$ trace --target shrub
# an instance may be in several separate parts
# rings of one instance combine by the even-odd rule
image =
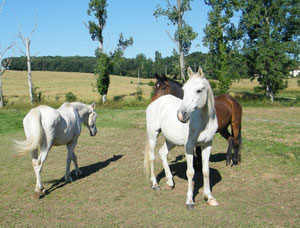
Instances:
[[[148,86],[152,87],[156,84],[152,81],[149,81],[148,84]]]
[[[69,92],[65,94],[65,100],[68,102],[73,102],[77,100],[76,94],[75,96],[72,92]]]
[[[255,88],[254,86],[254,91],[255,93],[259,93],[262,92],[262,88],[260,86],[256,86]]]
[[[218,88],[217,87],[217,83],[215,81],[209,80],[210,85],[212,89]]]
[[[143,90],[139,87],[137,87],[135,96],[137,100],[141,101],[142,99],[143,101]]]
[[[114,102],[118,102],[122,100],[123,100],[123,96],[121,95],[116,95],[118,96],[114,96],[113,99]]]
[[[34,102],[36,103],[40,103],[44,98],[44,96],[43,96],[41,91],[36,91],[40,88],[38,87],[33,86],[32,92],[33,94]]]

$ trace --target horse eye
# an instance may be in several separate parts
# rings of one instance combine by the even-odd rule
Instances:
[[[199,89],[195,92],[200,93],[202,92],[202,89]]]

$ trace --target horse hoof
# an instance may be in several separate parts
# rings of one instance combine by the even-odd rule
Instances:
[[[219,204],[215,198],[213,198],[207,201],[208,205],[213,206],[218,206]]]
[[[189,210],[193,210],[195,206],[195,204],[186,204],[186,208]]]
[[[157,192],[159,192],[160,191],[160,187],[158,186],[153,186],[152,189]]]
[[[174,189],[174,185],[172,186],[171,186],[167,184],[166,185],[167,190],[172,191]]]
[[[46,192],[47,194],[46,189],[42,189],[41,191],[34,191],[33,196],[34,199],[39,199],[43,198],[46,194]]]

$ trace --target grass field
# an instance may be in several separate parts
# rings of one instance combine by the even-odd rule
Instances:
[[[43,103],[47,103],[53,105],[59,105],[65,101],[65,94],[71,92],[77,96],[78,100],[89,103],[93,101],[100,101],[100,96],[94,87],[95,82],[95,78],[94,74],[82,73],[52,72],[34,71],[32,74],[32,79],[34,86],[38,87],[38,91],[42,92],[44,99]],[[8,108],[17,107],[29,107],[30,103],[27,78],[27,72],[17,71],[6,71],[3,78],[3,93],[8,103]],[[124,99],[122,100],[131,101],[135,99],[134,95],[137,89],[138,81],[140,81],[140,88],[142,89],[144,99],[148,102],[152,90],[152,86],[148,86],[148,82],[151,81],[155,82],[155,79],[142,79],[138,80],[137,78],[116,76],[114,75],[109,77],[111,82],[108,93],[108,98],[111,102],[115,96],[120,96]],[[250,93],[254,92],[254,87],[259,86],[257,82],[246,79],[244,79],[232,83],[230,93],[235,94],[247,92]],[[277,95],[280,97],[300,98],[300,88],[297,84],[297,78],[289,79],[288,88]]]
[[[214,137],[210,168],[212,192],[220,204],[217,208],[208,206],[202,197],[203,185],[201,173],[196,173],[194,180],[194,194],[196,206],[193,211],[186,210],[185,205],[187,187],[186,168],[183,147],[173,148],[168,159],[174,176],[175,188],[172,192],[165,188],[165,177],[160,159],[155,162],[157,178],[161,186],[161,191],[157,193],[152,191],[143,171],[143,164],[146,133],[144,108],[124,110],[107,108],[99,105],[97,122],[98,134],[94,137],[89,137],[88,129],[84,128],[75,151],[83,174],[80,178],[76,179],[72,170],[73,183],[65,183],[62,178],[65,172],[66,150],[64,146],[52,148],[43,168],[42,177],[45,188],[50,192],[43,199],[35,200],[32,196],[35,184],[35,176],[31,163],[31,155],[18,156],[12,146],[13,139],[24,139],[22,120],[29,110],[0,110],[0,203],[0,227],[78,227],[82,226],[99,227],[300,227],[300,114],[300,107],[243,107],[242,133],[243,137],[242,164],[235,167],[225,167],[225,153],[227,149],[227,143],[219,134]],[[47,97],[57,96],[59,90],[62,100],[65,93],[71,91],[86,102],[98,97],[92,91],[93,76],[88,74],[73,74],[81,80],[87,80],[84,88],[78,89],[75,82],[66,88],[56,89],[62,73],[53,73],[51,77],[46,72],[47,78],[36,83]],[[113,96],[133,93],[136,88],[136,79],[126,78],[128,84],[119,81],[123,88],[115,86],[120,77],[111,77],[111,88],[118,88],[111,91]],[[17,86],[14,92],[12,87],[5,88],[3,94],[19,103],[27,95],[20,90],[27,85],[25,80],[22,88]],[[151,87],[143,85],[145,99],[149,98]],[[8,72],[5,83],[8,87],[8,77],[15,72]],[[11,76],[11,84],[18,79]],[[158,143],[162,146],[162,135]],[[53,84],[46,81],[53,78]],[[244,86],[249,86],[245,81]]]

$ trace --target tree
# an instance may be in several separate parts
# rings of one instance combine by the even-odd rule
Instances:
[[[38,13],[37,11],[35,19],[35,23],[32,31],[31,32],[30,37],[25,37],[22,31],[23,30],[20,30],[19,35],[19,37],[23,43],[26,49],[26,53],[22,51],[21,51],[23,54],[27,59],[27,63],[28,79],[29,90],[31,105],[33,105],[35,100],[34,95],[34,90],[31,75],[31,59],[30,48],[32,36],[35,30],[36,30],[37,22],[37,17]]]
[[[11,59],[6,59],[5,64],[2,63],[2,60],[7,51],[13,47],[15,43],[12,43],[3,50],[0,50],[0,108],[3,108],[4,106],[4,100],[2,88],[2,78],[6,69],[10,65],[11,61]],[[2,12],[4,6],[5,0],[3,0],[1,5],[0,8],[0,16]],[[4,69],[1,68],[4,67]]]
[[[162,74],[164,72],[164,68],[162,60],[163,58],[162,59],[162,55],[159,51],[155,51],[155,61],[153,65],[153,73]]]
[[[257,78],[262,90],[265,92],[272,102],[277,92],[287,87],[287,77],[289,76],[289,72],[295,65],[297,58],[299,58],[299,48],[300,21],[299,17],[300,13],[299,5],[298,1],[290,0],[249,0],[244,2],[242,9],[242,13],[240,25],[240,30],[244,33],[243,40],[244,45],[243,49],[247,62],[249,73],[252,79]]]
[[[172,5],[169,0],[165,0],[167,4],[166,9],[161,8],[159,4],[154,12],[154,16],[157,18],[160,16],[168,17],[166,18],[177,28],[173,37],[168,33],[168,34],[172,40],[176,45],[178,49],[179,54],[180,72],[182,80],[186,81],[185,74],[185,65],[184,58],[188,53],[191,47],[192,41],[196,38],[198,34],[194,32],[192,27],[188,25],[186,21],[184,20],[184,16],[186,12],[191,10],[190,2],[193,0],[177,0],[177,4]]]
[[[233,46],[232,40],[234,40],[236,32],[235,26],[230,22],[234,12],[238,8],[234,0],[205,0],[205,4],[209,5],[212,9],[208,15],[208,23],[205,28],[205,36],[203,40],[205,46],[209,47],[209,67],[211,72],[215,79],[220,80],[218,85],[221,93],[227,93],[229,89],[232,82],[231,78],[229,74],[229,56]]]
[[[97,82],[97,87],[98,91],[102,97],[102,103],[104,104],[107,100],[107,94],[109,86],[110,81],[109,79],[109,75],[112,71],[115,64],[117,64],[123,55],[125,49],[129,46],[133,44],[133,40],[132,37],[125,40],[122,33],[120,35],[119,42],[116,49],[108,55],[108,54],[104,53],[103,46],[103,42],[104,40],[103,35],[103,31],[106,25],[107,13],[106,9],[108,4],[106,0],[90,0],[88,9],[87,14],[91,16],[92,12],[96,18],[97,22],[89,21],[87,26],[92,39],[99,41],[99,47],[96,51],[97,62],[95,69],[95,74],[98,75]]]

